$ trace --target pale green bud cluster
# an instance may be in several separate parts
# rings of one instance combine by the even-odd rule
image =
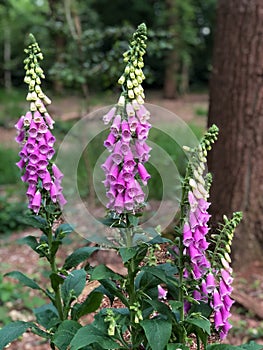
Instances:
[[[124,60],[127,64],[121,77],[119,78],[118,83],[122,86],[124,91],[125,97],[137,102],[140,104],[144,104],[144,90],[141,84],[145,78],[145,76],[142,70],[144,66],[143,57],[146,51],[147,29],[145,23],[139,25],[136,31],[133,35],[132,41],[130,43],[130,49],[123,54]]]
[[[134,304],[130,306],[130,310],[134,311],[135,315],[134,320],[135,323],[141,323],[139,322],[143,320],[142,312],[140,308],[140,304],[137,302],[134,303]]]
[[[32,42],[24,52],[28,55],[24,61],[24,67],[26,74],[24,80],[27,85],[28,83],[28,93],[26,98],[30,103],[30,110],[33,112],[39,110],[40,114],[45,114],[47,111],[44,104],[50,104],[51,100],[44,94],[41,88],[41,79],[45,78],[43,71],[39,64],[39,61],[43,60],[43,55],[37,42],[32,34],[30,34],[30,38]]]
[[[229,268],[229,264],[231,263],[231,256],[230,258],[232,242],[234,234],[234,232],[236,228],[239,224],[242,219],[242,212],[236,212],[232,214],[234,216],[230,219],[228,219],[224,214],[223,218],[224,222],[221,227],[219,231],[220,231],[219,234],[212,234],[211,237],[216,245],[213,254],[214,257],[219,258],[220,264],[223,268]]]
[[[209,196],[209,190],[211,186],[212,181],[212,177],[209,173],[204,176],[206,168],[207,156],[207,152],[212,149],[212,144],[216,141],[218,134],[218,127],[214,125],[209,128],[197,147],[194,150],[186,146],[183,147],[185,151],[191,153],[191,160],[189,164],[189,188],[194,194],[197,199],[201,199],[202,198],[207,199]]]

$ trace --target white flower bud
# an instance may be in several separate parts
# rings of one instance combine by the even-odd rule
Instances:
[[[189,181],[189,185],[193,188],[197,188],[197,185],[195,180],[191,178]]]
[[[134,99],[135,95],[134,96],[134,91],[132,90],[128,90],[128,96],[130,99]]]
[[[124,95],[121,95],[118,101],[118,105],[120,106],[124,106],[125,104],[125,99]]]
[[[33,111],[33,112],[37,110],[37,108],[35,102],[31,102],[30,105],[30,110]]]
[[[132,89],[133,87],[132,81],[131,80],[127,80],[127,85],[128,89]]]

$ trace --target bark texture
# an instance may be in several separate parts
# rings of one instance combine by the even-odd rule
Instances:
[[[220,128],[219,138],[208,158],[208,166],[214,177],[211,196],[212,205],[211,210],[214,222],[221,219],[223,214],[230,216],[233,211],[243,211],[244,216],[241,224],[237,230],[233,245],[233,252],[234,264],[240,267],[249,260],[262,259],[263,253],[263,119],[263,0],[218,0],[217,24],[213,62],[213,70],[210,83],[210,105],[208,122],[209,126],[214,123]]]

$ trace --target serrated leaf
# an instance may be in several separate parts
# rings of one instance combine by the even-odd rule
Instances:
[[[143,320],[140,324],[143,328],[147,339],[150,346],[152,350],[163,350],[167,344],[170,338],[172,330],[172,326],[171,322],[165,320],[159,319],[146,319],[148,320]]]
[[[131,259],[136,256],[137,250],[139,248],[135,247],[128,248],[124,247],[122,247],[118,249],[119,252],[121,257],[124,264]]]
[[[59,326],[53,337],[53,343],[57,346],[59,350],[67,350],[70,343],[73,338],[77,332],[81,327],[81,326],[78,322],[71,320],[64,320]]]
[[[48,330],[60,322],[59,316],[57,310],[53,304],[47,304],[40,307],[33,309],[33,312],[36,317],[38,323]]]
[[[101,285],[111,294],[119,298],[123,303],[125,305],[126,305],[128,308],[129,304],[126,298],[122,293],[116,286],[114,282],[108,279],[103,279],[105,280],[100,280]]]
[[[119,349],[120,345],[116,343],[113,339],[103,332],[96,328],[91,324],[90,324],[78,330],[78,331],[75,335],[70,344],[70,349],[73,350],[78,350],[84,347],[95,343],[99,344],[102,349]]]
[[[77,265],[85,260],[91,256],[95,251],[99,250],[99,248],[97,247],[83,247],[76,249],[73,253],[66,258],[63,268],[67,270],[77,266]]]
[[[240,346],[242,348],[240,349],[251,350],[262,350],[263,347],[262,344],[258,344],[253,341],[249,342],[248,344],[244,344]]]
[[[74,229],[75,228],[71,225],[66,223],[63,224],[62,224],[56,229],[55,233],[55,237],[56,237],[60,236],[58,237],[62,238],[71,233]]]
[[[162,270],[157,267],[153,266],[143,266],[141,270],[150,274],[157,278],[161,281],[167,283],[167,280],[165,271]]]
[[[64,282],[61,288],[62,296],[64,302],[68,301],[68,299],[74,295],[74,297],[78,297],[81,293],[85,286],[86,282],[86,271],[82,269],[78,270],[75,270],[70,273],[64,281]]]
[[[45,231],[46,228],[47,230],[48,225],[47,220],[39,216],[25,216],[18,219],[22,222],[27,225],[32,226],[32,227],[42,229],[40,230]]]
[[[95,267],[91,274],[91,280],[97,280],[99,281],[103,279],[107,279],[110,278],[114,280],[122,280],[123,278],[122,276],[116,273],[105,265],[102,264]]]
[[[24,285],[31,288],[31,289],[42,290],[42,289],[36,282],[19,271],[13,271],[6,274],[4,275],[6,276],[14,278],[21,282]]]
[[[37,251],[36,249],[38,245],[38,242],[35,236],[29,235],[19,240],[19,243],[28,245],[32,250]]]
[[[262,350],[263,347],[262,344],[258,344],[253,341],[249,342],[248,344],[244,344],[240,346],[242,349],[249,350]]]
[[[51,285],[54,291],[58,290],[59,285],[64,283],[64,278],[60,276],[56,273],[51,273],[53,274],[50,274]]]
[[[185,324],[186,323],[197,326],[197,327],[201,329],[209,335],[210,335],[210,321],[204,317],[200,315],[201,316],[196,315],[194,318],[191,314],[189,318],[188,316],[185,320]]]
[[[35,324],[32,328],[33,329],[31,329],[33,333],[45,339],[51,339],[51,333],[47,332],[46,332],[40,328]]]
[[[173,316],[172,312],[168,306],[162,302],[161,302],[157,300],[146,300],[147,303],[151,305],[154,309],[156,311],[160,314],[164,315],[170,320],[174,319],[173,318]]]
[[[17,321],[8,324],[2,328],[0,330],[0,349],[2,350],[7,345],[18,338],[19,337],[24,333],[26,332],[28,328],[31,328],[33,324],[30,322]]]
[[[71,314],[72,314],[72,319],[77,320],[84,315],[96,311],[99,307],[103,298],[103,294],[99,292],[95,291],[92,291],[87,297],[85,301],[83,303],[77,304],[73,306]]]

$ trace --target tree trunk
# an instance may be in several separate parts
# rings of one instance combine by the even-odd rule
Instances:
[[[213,70],[210,83],[210,105],[208,122],[209,126],[214,123],[220,128],[219,138],[209,156],[208,165],[214,179],[211,195],[213,222],[221,221],[223,213],[230,217],[233,211],[243,211],[243,220],[237,230],[233,245],[233,263],[240,267],[253,259],[262,259],[263,237],[263,99],[263,2],[259,0],[218,0],[217,26],[214,51]]]

